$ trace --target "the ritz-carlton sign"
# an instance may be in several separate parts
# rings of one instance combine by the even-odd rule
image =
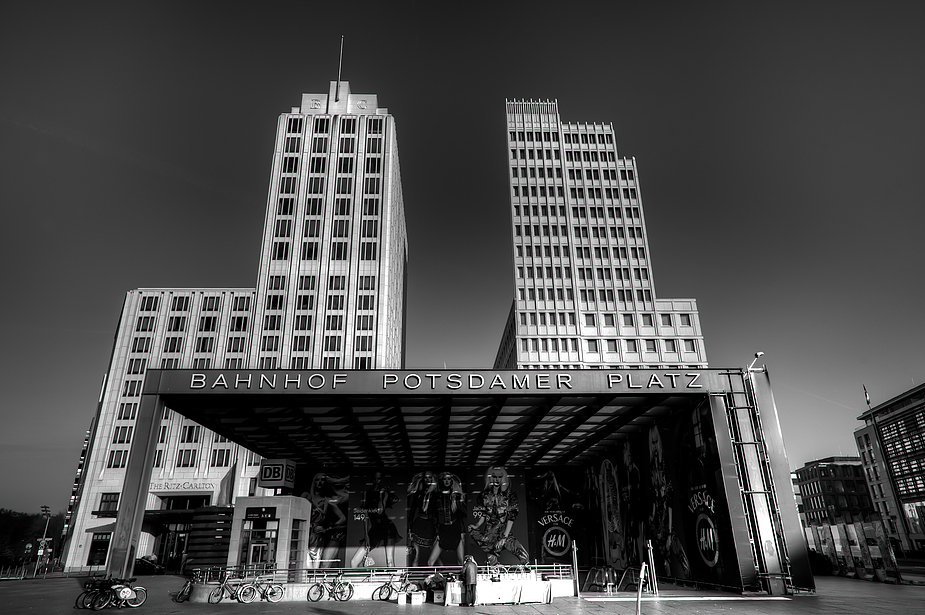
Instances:
[[[540,371],[358,371],[342,372],[328,371],[308,372],[304,371],[222,370],[165,370],[160,372],[160,379],[146,387],[146,393],[223,393],[382,394],[416,392],[420,393],[477,394],[522,394],[553,392],[563,393],[626,392],[679,392],[696,393],[723,387],[719,381],[721,374],[719,370],[682,370],[581,370],[548,372]]]

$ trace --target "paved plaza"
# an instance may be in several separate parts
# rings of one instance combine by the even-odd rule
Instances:
[[[644,597],[642,613],[647,615],[688,613],[708,615],[729,613],[761,615],[834,613],[841,614],[883,614],[901,615],[925,612],[925,585],[894,585],[834,577],[816,577],[817,593],[788,597],[745,597],[713,591],[680,589],[664,585],[659,598]],[[225,601],[218,605],[173,602],[170,595],[183,585],[184,578],[171,576],[139,577],[138,584],[148,588],[148,600],[138,611],[157,614],[268,615],[296,613],[315,615],[553,615],[594,615],[635,613],[634,594],[628,593],[613,597],[591,594],[581,597],[556,598],[552,604],[540,605],[452,607],[430,604],[412,606],[370,601],[335,602],[326,600],[318,603],[294,602],[241,604]],[[44,615],[75,614],[74,600],[82,589],[83,578],[50,578],[44,580],[0,581],[0,614],[35,613]]]

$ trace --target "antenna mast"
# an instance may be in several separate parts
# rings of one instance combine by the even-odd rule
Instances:
[[[342,34],[341,39],[338,71],[337,84],[335,95],[335,102],[339,102],[339,87],[341,79],[341,75],[343,54],[344,37]]]

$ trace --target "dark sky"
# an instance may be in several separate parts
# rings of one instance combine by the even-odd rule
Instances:
[[[862,382],[876,404],[925,381],[922,266],[925,217],[925,4],[918,2],[840,2],[362,3],[248,3],[5,3],[0,11],[0,245],[2,275],[0,379],[0,506],[36,513],[43,504],[65,509],[82,439],[94,413],[125,291],[140,287],[254,286],[277,116],[300,103],[301,92],[325,92],[336,77],[340,36],[346,37],[342,76],[357,93],[376,93],[397,121],[410,249],[407,367],[491,367],[512,296],[504,110],[504,98],[557,99],[563,121],[613,122],[620,155],[637,158],[658,296],[697,298],[711,367],[745,366],[758,349],[769,367],[791,465],[834,454],[857,454],[851,437],[864,406]]]

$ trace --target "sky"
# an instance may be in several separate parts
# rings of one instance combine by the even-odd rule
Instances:
[[[396,119],[409,241],[409,274],[406,367],[491,368],[513,294],[504,99],[557,100],[562,121],[613,123],[619,155],[637,158],[657,297],[697,299],[710,367],[745,367],[759,350],[768,366],[791,468],[824,456],[857,454],[852,434],[865,407],[862,383],[876,405],[925,382],[925,285],[921,281],[925,220],[925,4],[918,2],[666,2],[326,3],[12,2],[0,9],[0,348],[0,507],[29,512],[65,510],[85,431],[94,415],[125,293],[136,287],[254,287],[277,117],[299,103],[302,92],[324,92],[337,77],[340,37],[345,36],[342,76],[356,93],[375,93]]]

